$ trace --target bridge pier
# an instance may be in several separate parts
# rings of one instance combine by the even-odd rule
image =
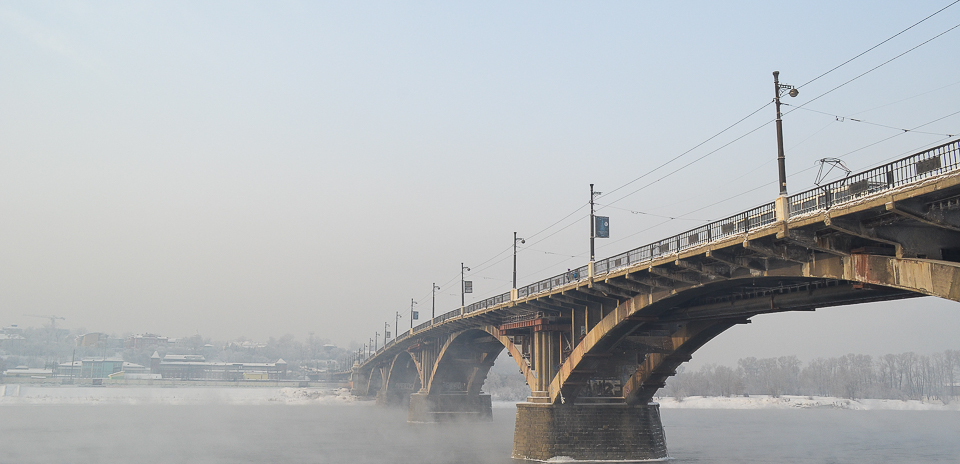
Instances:
[[[517,404],[517,411],[513,452],[513,458],[541,461],[563,456],[582,461],[636,461],[668,458],[658,404],[630,405],[622,402],[612,403],[559,405],[528,402]]]
[[[410,395],[408,422],[415,423],[424,423],[441,422],[451,420],[481,420],[488,421],[492,420],[492,407],[491,398],[489,394],[470,395],[466,393],[452,393],[430,394],[420,392]]]
[[[370,373],[363,372],[355,366],[350,376],[350,382],[351,394],[358,397],[365,397],[369,395],[368,386]]]
[[[376,404],[380,406],[397,407],[401,407],[405,405],[409,402],[410,394],[409,392],[397,391],[390,391],[382,389],[376,394]]]

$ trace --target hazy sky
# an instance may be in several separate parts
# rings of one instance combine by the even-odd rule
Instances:
[[[430,315],[430,283],[438,283],[437,314],[459,307],[459,263],[471,266],[475,292],[468,302],[510,290],[512,232],[528,239],[518,258],[521,284],[548,277],[588,261],[587,185],[595,182],[613,237],[598,242],[597,257],[607,257],[775,198],[776,148],[772,105],[652,175],[659,164],[683,153],[772,100],[772,70],[788,84],[802,85],[949,4],[943,0],[906,2],[477,2],[0,2],[0,324],[42,325],[32,314],[63,316],[62,326],[92,331],[202,335],[219,339],[315,334],[341,344],[365,341],[416,298],[420,314]],[[841,156],[853,170],[868,168],[960,133],[960,116],[955,115],[918,129],[932,134],[902,132],[951,114],[960,107],[960,30],[954,30],[807,105],[783,118],[790,191],[812,187],[816,159]],[[823,355],[957,349],[958,303],[926,299],[758,317],[756,323],[729,331],[702,350],[696,362],[728,362],[742,356]],[[960,23],[958,4],[809,85],[787,103],[804,103]],[[645,186],[703,155],[709,155],[672,176]]]

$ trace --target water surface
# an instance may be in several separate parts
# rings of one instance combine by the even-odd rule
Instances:
[[[0,463],[265,463],[483,463],[504,464],[516,462],[510,459],[515,413],[514,408],[495,408],[493,422],[420,425],[407,425],[405,411],[364,404],[346,405],[9,405],[0,407]],[[960,413],[932,411],[859,411],[824,409],[794,410],[662,410],[670,455],[679,463],[960,463]]]

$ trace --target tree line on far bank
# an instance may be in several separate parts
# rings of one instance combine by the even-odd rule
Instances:
[[[661,394],[681,400],[688,396],[789,395],[816,396],[831,396],[852,399],[889,399],[942,401],[946,403],[960,395],[960,350],[948,350],[934,355],[921,355],[911,352],[873,357],[869,355],[850,354],[839,357],[814,359],[805,365],[795,356],[757,359],[753,357],[740,359],[736,368],[717,365],[706,365],[695,371],[685,371],[681,368],[675,376],[669,379]]]

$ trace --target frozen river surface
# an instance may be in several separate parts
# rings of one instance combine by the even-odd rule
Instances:
[[[325,403],[265,404],[11,404],[0,405],[0,463],[385,463],[510,463],[515,410],[511,407],[494,408],[494,422],[413,426],[405,423],[405,411],[377,407],[365,402],[346,404]],[[823,408],[774,410],[714,409],[664,409],[662,413],[668,445],[674,463],[960,463],[960,414],[956,411],[864,411]]]

